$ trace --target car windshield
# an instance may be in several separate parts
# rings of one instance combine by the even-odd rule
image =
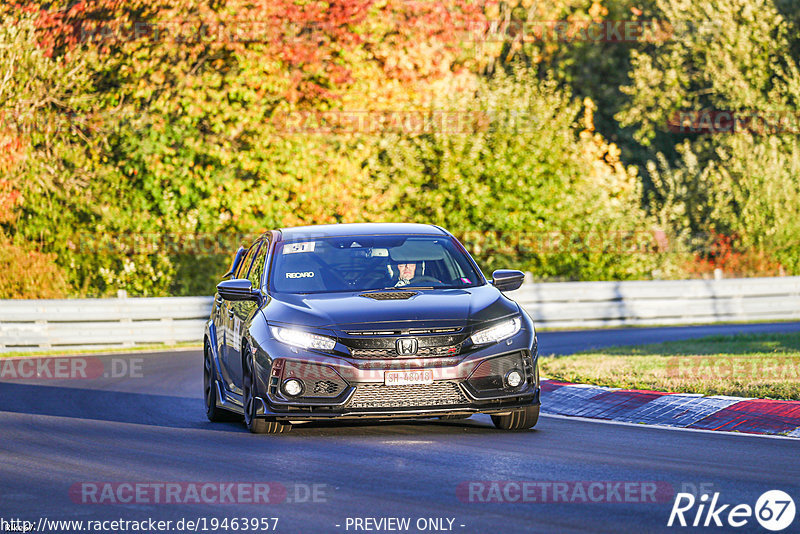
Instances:
[[[474,287],[484,282],[465,253],[448,237],[407,236],[387,235],[320,238],[279,243],[276,248],[271,270],[270,286],[272,291],[291,293],[321,293],[412,288],[459,288]]]

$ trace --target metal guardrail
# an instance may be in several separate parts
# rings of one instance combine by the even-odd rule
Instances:
[[[775,277],[710,280],[596,282],[580,282],[525,284],[510,296],[527,310],[538,326],[546,328],[570,328],[647,325],[667,325],[800,319],[800,277]]]
[[[126,298],[39,300],[0,300],[0,352],[24,350],[41,350],[65,348],[122,347],[164,343],[171,344],[189,341],[202,342],[203,323],[209,318],[214,297],[162,297],[158,298]]]
[[[600,282],[526,283],[518,290],[508,294],[527,310],[540,328],[571,328],[640,325],[668,325],[738,321],[785,320],[800,319],[800,277],[762,278],[713,280]],[[128,347],[145,344],[201,341],[204,321],[209,318],[213,297],[169,297],[53,300],[0,300],[0,352],[27,350],[65,349],[101,347]]]

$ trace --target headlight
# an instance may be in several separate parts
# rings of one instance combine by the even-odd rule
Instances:
[[[501,341],[517,333],[521,327],[521,319],[518,317],[502,322],[490,328],[479,331],[471,336],[472,342],[477,345]]]
[[[336,342],[332,338],[298,330],[280,327],[271,326],[271,330],[276,339],[286,344],[303,348],[308,349],[308,348],[326,350],[332,350],[335,346]]]

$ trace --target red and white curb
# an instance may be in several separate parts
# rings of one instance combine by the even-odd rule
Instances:
[[[541,396],[543,413],[635,423],[685,428],[788,436],[800,438],[800,401],[785,401],[724,396],[703,396],[699,394],[674,393],[640,390],[630,390],[568,383],[545,379],[541,381],[542,392]]]

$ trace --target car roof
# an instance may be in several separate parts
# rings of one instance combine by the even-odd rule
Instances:
[[[441,228],[434,225],[410,223],[348,223],[344,224],[334,224],[281,228],[279,231],[282,237],[278,240],[312,239],[328,237],[336,237],[374,235],[424,235],[445,236],[449,234]]]

